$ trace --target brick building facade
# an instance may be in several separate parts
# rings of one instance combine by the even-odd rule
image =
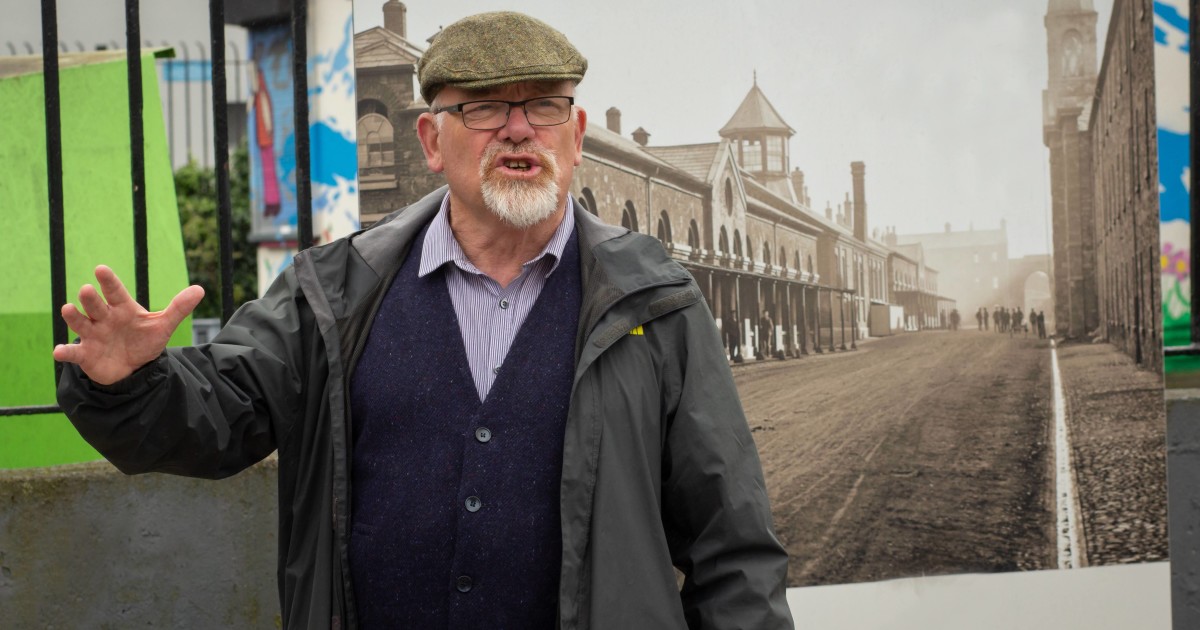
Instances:
[[[1153,64],[1154,30],[1151,0],[1115,0],[1098,69],[1096,55],[1096,15],[1091,0],[1050,0],[1045,22],[1048,36],[1049,84],[1045,93],[1044,139],[1050,152],[1054,242],[1054,290],[1058,334],[1071,338],[1093,335],[1107,339],[1148,369],[1161,370],[1162,359],[1157,152]]]
[[[1089,129],[1093,150],[1091,169],[1094,175],[1093,196],[1095,209],[1097,289],[1100,334],[1149,369],[1158,370],[1162,367],[1161,303],[1159,251],[1158,171],[1155,105],[1153,12],[1150,0],[1115,0],[1097,83]]]

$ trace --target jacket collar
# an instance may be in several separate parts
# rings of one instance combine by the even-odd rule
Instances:
[[[623,315],[613,317],[604,328],[621,328],[628,321],[648,317],[649,300],[663,298],[662,292],[649,289],[688,284],[692,278],[682,267],[670,259],[656,240],[621,227],[606,224],[577,204],[572,203],[580,247],[580,269],[583,295],[576,346],[578,357],[590,337],[615,305],[636,294],[642,294],[647,303],[630,304]],[[349,294],[374,296],[371,302],[377,304],[379,297],[400,266],[421,229],[432,220],[449,188],[443,186],[406,208],[393,213],[374,226],[351,236],[352,245],[358,256],[373,272],[372,289],[365,291],[349,290]],[[355,328],[365,323],[352,316],[349,325]],[[347,311],[358,311],[367,304],[361,304]],[[616,334],[605,329],[601,336]]]
[[[685,281],[689,278],[687,272],[671,262],[653,240],[633,234],[625,228],[606,224],[577,204],[572,204],[580,242],[581,268],[585,293],[627,295],[648,287]],[[365,263],[382,278],[388,278],[407,253],[412,241],[423,226],[430,222],[438,210],[448,188],[444,185],[407,208],[391,214],[380,223],[353,236],[353,245]]]

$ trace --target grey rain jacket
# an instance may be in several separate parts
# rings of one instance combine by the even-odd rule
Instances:
[[[780,629],[793,627],[785,597],[787,554],[775,536],[759,459],[710,313],[691,275],[667,257],[655,239],[604,224],[577,208],[583,288],[574,390],[565,432],[561,495],[562,559],[559,594],[560,629]],[[279,450],[279,585],[284,628],[356,628],[348,555],[351,440],[348,384],[378,305],[420,228],[434,216],[445,193],[444,187],[371,228],[301,253],[262,298],[241,307],[210,345],[170,349],[126,379],[106,388],[91,383],[76,366],[68,364],[58,390],[58,401],[83,437],[126,474],[154,471],[208,478],[231,476]],[[687,576],[680,591],[672,565]]]

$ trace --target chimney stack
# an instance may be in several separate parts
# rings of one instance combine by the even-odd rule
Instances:
[[[825,210],[825,215],[828,220],[833,220],[833,212],[829,202],[827,200],[827,206]]]
[[[805,177],[804,172],[797,167],[792,171],[791,176],[792,183],[800,204],[806,206],[808,205],[806,197],[805,182]]]
[[[631,134],[635,142],[644,147],[648,145],[648,140],[651,134],[640,126]]]
[[[608,130],[619,135],[621,134],[621,113],[619,109],[614,106],[609,108],[606,112],[606,125]]]
[[[397,0],[389,0],[383,5],[384,23],[384,28],[402,37],[407,38],[406,27],[406,6]]]
[[[853,225],[855,238],[862,242],[866,242],[867,228],[867,205],[865,199],[865,164],[861,161],[851,162],[851,169],[853,188]]]

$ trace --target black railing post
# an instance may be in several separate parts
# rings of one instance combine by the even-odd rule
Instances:
[[[134,246],[137,301],[145,308],[150,309],[149,294],[147,226],[145,187],[143,113],[139,0],[126,0],[127,71],[128,81],[132,193],[133,200]]]
[[[222,325],[233,315],[233,252],[230,188],[230,173],[227,126],[227,93],[225,59],[224,13],[224,0],[210,0],[211,64],[213,123],[218,198],[219,222]]]
[[[67,326],[60,313],[66,302],[65,254],[63,208],[62,157],[61,122],[58,63],[58,40],[56,6],[55,0],[42,0],[43,70],[47,179],[49,210],[49,239],[51,266],[51,312],[53,345],[68,343]],[[61,375],[62,364],[54,362],[56,384]]]
[[[307,0],[293,0],[292,20],[293,64],[294,127],[296,154],[297,219],[299,234],[299,251],[311,247],[313,240],[311,199],[309,128],[308,119],[309,115],[307,69]]]

